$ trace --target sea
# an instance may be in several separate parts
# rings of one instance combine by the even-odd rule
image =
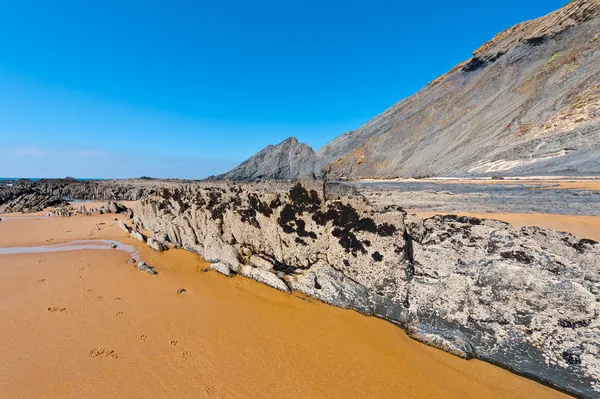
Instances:
[[[59,180],[63,178],[40,178],[20,177],[12,177],[14,178],[8,177],[0,177],[0,181],[13,180],[18,180],[23,179],[33,181],[38,181],[44,179],[55,179]],[[74,180],[81,181],[95,181],[106,180],[108,179],[96,178],[77,178]]]

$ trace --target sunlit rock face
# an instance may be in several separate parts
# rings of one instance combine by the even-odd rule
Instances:
[[[472,57],[431,82],[416,93],[402,100],[356,129],[340,135],[314,153],[308,146],[298,144],[293,137],[276,146],[269,146],[222,177],[237,180],[253,180],[259,178],[289,179],[303,176],[309,168],[318,176],[323,174],[330,180],[340,179],[441,176],[600,175],[600,56],[600,0],[576,0],[548,15],[516,25],[498,34],[475,51]],[[413,59],[415,69],[419,67],[419,59]]]
[[[516,25],[498,34],[474,52],[472,57],[430,83],[418,92],[394,105],[361,127],[337,137],[317,152],[316,170],[323,171],[330,179],[368,177],[416,176],[571,175],[600,174],[600,87],[598,80],[600,73],[600,0],[577,0],[546,16]]]
[[[518,230],[503,222],[462,217],[438,216],[423,220],[394,207],[378,211],[353,189],[317,181],[290,182],[182,184],[156,188],[156,195],[142,199],[133,211],[136,230],[147,232],[166,247],[179,245],[217,264],[213,269],[228,275],[241,274],[285,292],[298,291],[333,305],[384,318],[402,327],[414,338],[462,357],[484,359],[580,396],[597,397],[600,392],[600,320],[600,245],[590,240],[581,240],[569,234],[529,227]]]
[[[299,143],[295,137],[291,137],[276,145],[270,145],[265,148],[230,171],[226,173],[216,177],[216,179],[225,179],[241,181],[250,181],[262,179],[280,179],[284,180],[297,178],[312,175],[315,159],[315,153],[311,147],[303,143]]]

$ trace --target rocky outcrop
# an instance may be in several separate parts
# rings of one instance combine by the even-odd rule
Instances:
[[[73,208],[69,206],[64,206],[66,207],[60,207],[52,210],[46,215],[49,217],[68,217],[72,216],[73,212]]]
[[[110,201],[102,211],[108,213],[119,213],[127,210],[121,205],[113,201],[117,200],[135,200],[154,193],[155,182],[151,181],[131,180],[112,180],[80,181],[69,179],[44,179],[37,181],[26,180],[22,179],[8,184],[0,184],[0,213],[25,212],[38,212],[50,207],[67,205],[69,200],[105,200]]]
[[[36,192],[32,190],[22,190],[16,191],[10,190],[10,193],[4,193],[3,197],[0,189],[0,213],[8,213],[23,212],[28,213],[41,211],[49,207],[60,207],[68,205],[68,202],[59,197],[51,195]]]
[[[156,182],[140,180],[110,180],[80,181],[72,179],[44,179],[37,181],[23,180],[13,181],[9,184],[0,184],[0,213],[29,212],[38,212],[50,207],[67,206],[69,200],[105,200],[110,201],[98,212],[107,213],[117,213],[126,212],[126,208],[114,200],[135,200],[154,193]],[[165,180],[162,185],[170,185]]]
[[[291,137],[274,146],[270,145],[265,148],[230,171],[226,173],[216,177],[216,179],[225,179],[245,181],[264,179],[281,179],[286,180],[311,175],[314,167],[315,154],[312,148],[303,143],[299,143],[295,137]]]
[[[109,201],[99,209],[100,214],[101,213],[114,213],[112,214],[124,213],[127,211],[127,207],[126,207],[122,204],[118,202],[113,201]]]
[[[451,216],[420,219],[393,207],[378,211],[355,192],[313,181],[298,183],[267,182],[258,184],[183,184],[173,187],[157,188],[156,195],[140,200],[135,209],[133,231],[143,231],[169,245],[179,245],[200,255],[213,264],[212,268],[226,275],[241,274],[286,292],[293,290],[337,306],[384,318],[405,329],[411,337],[462,357],[482,359],[581,397],[597,397],[600,393],[600,244],[590,240],[581,240],[569,234],[529,227],[518,230],[503,222]]]

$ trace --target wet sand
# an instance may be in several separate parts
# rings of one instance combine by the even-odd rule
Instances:
[[[491,365],[475,360],[466,361],[411,340],[402,330],[385,321],[283,293],[242,277],[227,278],[214,272],[202,272],[207,264],[194,254],[179,249],[158,254],[125,235],[118,227],[111,214],[84,217],[7,220],[0,222],[0,247],[46,245],[81,239],[112,239],[137,247],[142,258],[159,272],[159,276],[151,276],[126,263],[129,254],[115,250],[88,250],[64,252],[0,255],[0,358],[0,390],[3,398],[137,398],[160,397],[270,398],[275,397],[302,398],[557,398],[565,395]],[[188,290],[182,294],[175,293],[180,287]]]
[[[478,179],[460,178],[443,178],[421,179],[391,179],[387,180],[367,179],[362,179],[358,182],[381,183],[429,183],[453,185],[453,184],[504,185],[515,185],[513,184],[528,185],[534,187],[553,189],[562,189],[585,190],[596,191],[600,190],[600,178],[596,177],[591,177],[578,179],[551,177],[525,177],[521,178],[510,178],[500,179],[482,178]]]
[[[559,231],[566,231],[580,238],[586,238],[595,240],[600,242],[600,216],[586,216],[564,215],[534,213],[530,214],[518,213],[493,213],[471,212],[450,212],[448,213],[431,211],[433,212],[413,212],[421,217],[426,218],[436,215],[451,214],[481,218],[486,219],[494,219],[503,221],[509,223],[518,229],[524,226],[537,226],[551,229]]]

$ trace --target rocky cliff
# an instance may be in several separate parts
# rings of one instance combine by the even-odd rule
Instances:
[[[362,127],[339,137],[318,151],[317,168],[323,167],[326,174],[332,178],[378,176],[532,174],[543,175],[600,174],[600,92],[600,0],[578,0],[547,16],[517,25],[501,33],[474,52],[473,57],[432,82],[416,94],[395,105]]]
[[[303,143],[299,143],[295,137],[291,137],[280,143],[274,146],[270,145],[265,148],[230,171],[222,175],[216,177],[216,179],[227,179],[244,181],[248,180],[271,179],[291,179],[311,175],[314,168],[315,154],[312,148]]]
[[[420,219],[394,207],[378,211],[356,192],[341,185],[325,185],[317,180],[299,183],[270,182],[247,184],[220,183],[208,184],[181,184],[157,188],[156,193],[138,202],[134,211],[134,226],[123,228],[140,236],[144,231],[159,248],[178,246],[197,253],[213,264],[212,268],[227,275],[241,274],[285,292],[298,291],[333,305],[384,318],[405,329],[411,337],[463,357],[483,359],[581,397],[599,397],[600,390],[600,244],[590,240],[581,240],[569,234],[529,227],[518,230],[503,222],[451,216]]]
[[[519,24],[497,35],[474,52],[472,57],[430,83],[417,93],[399,102],[358,129],[342,134],[316,152],[313,171],[318,175],[322,173],[332,180],[341,178],[436,176],[545,175],[600,175],[600,14],[600,0],[575,0],[549,15]],[[247,171],[240,169],[224,176],[231,179],[244,180],[254,176],[252,171],[260,169],[260,162]],[[261,151],[260,159],[268,159],[273,147]],[[299,176],[292,170],[286,178]]]

